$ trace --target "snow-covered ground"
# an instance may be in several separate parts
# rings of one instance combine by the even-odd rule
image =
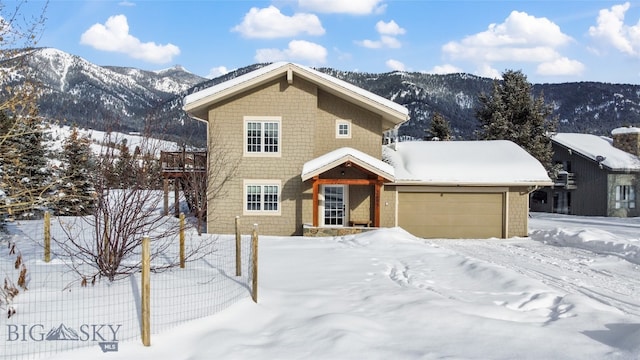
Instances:
[[[151,347],[144,347],[139,340],[120,341],[118,352],[102,353],[98,347],[89,347],[55,355],[56,359],[415,359],[637,359],[640,355],[640,218],[625,219],[565,216],[535,213],[530,220],[530,238],[475,240],[427,240],[416,238],[399,228],[383,229],[359,235],[330,238],[260,237],[258,304],[247,297],[218,314],[188,322],[151,337]]]

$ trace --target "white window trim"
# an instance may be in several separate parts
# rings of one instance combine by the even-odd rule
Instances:
[[[337,139],[350,139],[352,136],[352,121],[347,119],[336,119],[335,126],[335,135]],[[340,134],[340,125],[347,125],[347,130],[348,128],[347,134]]]
[[[282,145],[282,116],[243,116],[243,157],[281,157]],[[247,124],[251,122],[274,122],[278,123],[278,152],[248,152],[247,149],[248,145],[247,138]]]
[[[281,195],[282,189],[282,180],[252,179],[243,179],[243,195],[242,199],[243,215],[248,216],[253,216],[257,215],[262,216],[280,216],[282,209],[282,199]],[[269,185],[278,187],[278,211],[254,210],[247,210],[247,187],[250,186],[269,186]],[[262,197],[262,203],[261,209],[264,209],[264,197]],[[263,191],[261,194],[264,195]]]

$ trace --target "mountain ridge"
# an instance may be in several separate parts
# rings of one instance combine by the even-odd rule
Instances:
[[[38,48],[23,51],[29,75],[42,85],[42,94],[39,101],[40,114],[51,121],[99,130],[150,132],[165,139],[204,147],[206,138],[206,125],[187,116],[182,109],[182,99],[187,95],[259,68],[267,64],[252,64],[212,79],[207,79],[191,73],[179,64],[156,72],[127,67],[96,65],[80,57],[52,48]],[[412,138],[422,138],[434,112],[440,112],[450,123],[455,139],[475,140],[478,121],[474,118],[480,92],[491,93],[494,80],[465,73],[440,75],[397,71],[382,73],[352,72],[323,67],[317,70],[348,82],[408,107],[411,119],[400,127],[399,135]],[[533,96],[543,94],[545,101],[552,106],[558,119],[558,132],[576,132],[609,135],[613,128],[640,123],[640,85],[585,82],[550,84],[532,84]],[[16,85],[20,77],[4,80],[4,85]],[[11,61],[5,58],[0,63]]]

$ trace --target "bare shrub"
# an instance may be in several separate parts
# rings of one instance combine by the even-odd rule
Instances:
[[[150,141],[137,146],[133,154],[128,151],[126,157],[121,156],[123,148],[105,146],[102,153],[96,184],[97,201],[91,215],[79,218],[59,218],[63,223],[65,237],[52,239],[61,250],[59,256],[69,259],[68,263],[80,276],[81,285],[86,286],[88,280],[103,277],[111,281],[122,279],[140,271],[142,237],[149,236],[152,240],[152,250],[151,257],[152,271],[160,271],[179,266],[178,239],[179,226],[176,218],[164,215],[160,207],[163,202],[163,192],[156,188],[157,182],[150,177],[161,175],[150,175],[150,169],[157,168],[150,161],[157,161],[156,150]],[[190,239],[184,261],[193,261],[214,252],[214,241],[209,237],[196,237]],[[117,144],[123,143],[113,139],[107,139],[106,144]],[[119,188],[112,188],[120,176]]]

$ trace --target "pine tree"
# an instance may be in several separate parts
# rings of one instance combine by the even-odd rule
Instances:
[[[434,112],[432,116],[431,123],[427,136],[428,140],[433,140],[448,141],[452,139],[450,124],[443,115],[438,112]]]
[[[541,93],[537,98],[532,95],[532,87],[524,74],[520,71],[507,70],[503,74],[503,81],[494,81],[492,95],[482,93],[478,96],[480,105],[476,112],[476,116],[482,126],[478,133],[480,139],[489,140],[509,140],[519,145],[541,162],[550,174],[553,172],[551,143],[549,134],[556,131],[556,118],[551,119],[552,107],[544,103],[544,99]]]
[[[118,181],[117,183],[117,187],[123,189],[129,188],[135,184],[137,179],[137,174],[135,162],[135,159],[132,155],[127,144],[127,140],[123,139],[118,147],[119,151],[119,155],[115,165],[114,171],[117,176]]]
[[[4,138],[1,147],[3,155],[3,187],[8,196],[10,205],[8,205],[9,212],[19,218],[27,219],[36,217],[49,206],[53,189],[53,174],[48,160],[50,156],[46,143],[48,136],[45,132],[45,125],[41,123],[39,118],[24,118],[12,124]]]
[[[55,203],[55,210],[58,215],[76,216],[82,216],[90,214],[95,204],[96,199],[95,182],[94,176],[96,168],[95,159],[91,151],[89,138],[85,136],[81,136],[77,127],[73,127],[69,136],[64,142],[63,147],[62,159],[64,167],[60,181],[57,200]]]

